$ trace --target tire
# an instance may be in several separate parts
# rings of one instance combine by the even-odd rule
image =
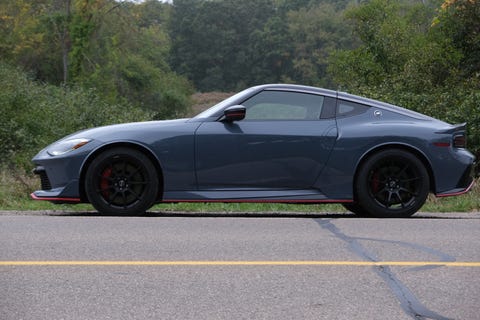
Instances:
[[[359,206],[365,210],[369,215],[377,217],[398,218],[404,218],[409,217],[415,213],[422,207],[426,200],[429,192],[429,178],[428,173],[424,165],[416,156],[409,152],[397,149],[391,149],[378,152],[366,160],[361,167],[356,180],[355,189]]]
[[[96,157],[87,169],[85,181],[85,189],[88,200],[93,205],[95,209],[104,214],[125,215],[137,215],[142,214],[154,204],[157,197],[159,188],[158,175],[154,166],[148,157],[139,151],[128,148],[120,147],[107,150]]]
[[[363,207],[361,207],[358,203],[354,202],[350,203],[342,203],[342,206],[349,211],[350,211],[356,215],[361,217],[368,216],[368,214]]]

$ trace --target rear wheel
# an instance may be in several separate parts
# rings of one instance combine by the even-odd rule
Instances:
[[[414,155],[406,151],[394,149],[379,152],[370,157],[366,161],[361,167],[356,180],[356,193],[359,206],[365,210],[369,215],[380,217],[389,217],[396,218],[409,217],[415,213],[422,207],[425,202],[429,192],[429,179],[427,170],[421,161]]]
[[[368,214],[363,207],[361,207],[358,203],[354,202],[352,203],[342,203],[343,207],[358,216],[364,216],[368,215]]]
[[[90,202],[98,211],[103,213],[125,215],[138,214],[142,214],[154,204],[158,193],[159,184],[156,170],[149,158],[142,153],[136,150],[127,148],[113,148],[102,153],[93,160],[86,173],[85,186],[86,194]]]

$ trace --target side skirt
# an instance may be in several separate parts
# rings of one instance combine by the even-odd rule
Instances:
[[[162,202],[172,203],[175,202],[210,202],[233,203],[312,203],[348,203],[353,202],[353,199],[329,199],[328,197],[316,190],[256,190],[220,190],[198,191],[177,191],[165,192]]]

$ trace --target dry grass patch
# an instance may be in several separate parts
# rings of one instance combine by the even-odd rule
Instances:
[[[235,93],[231,92],[208,92],[206,93],[195,93],[192,97],[193,103],[191,116],[197,115],[199,113],[209,108],[231,96]]]

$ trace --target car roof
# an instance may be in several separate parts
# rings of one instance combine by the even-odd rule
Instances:
[[[255,87],[259,90],[281,90],[290,91],[303,92],[308,93],[321,94],[326,96],[337,97],[337,91],[326,89],[315,87],[302,85],[288,84],[267,84],[263,85],[260,85]]]
[[[388,103],[343,92],[303,85],[287,84],[267,84],[263,85],[257,86],[258,90],[278,90],[302,92],[315,94],[319,94],[358,103],[391,111],[405,115],[413,118],[425,120],[434,120],[432,118],[420,113],[399,106],[393,105]]]

